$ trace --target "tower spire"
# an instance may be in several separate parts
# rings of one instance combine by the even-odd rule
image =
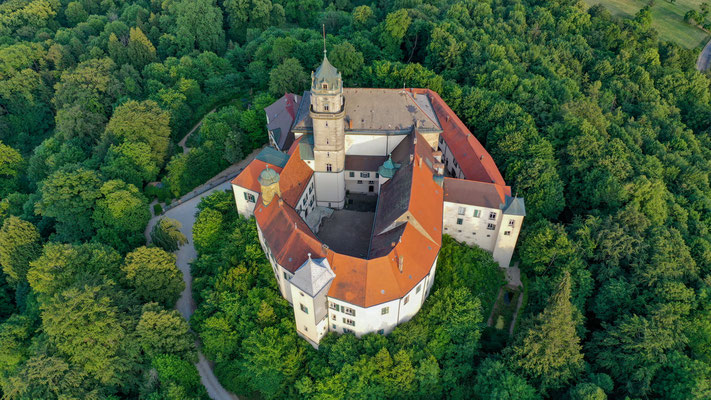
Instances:
[[[324,51],[323,49],[324,54],[324,58],[326,58],[326,52],[327,54],[326,45],[325,27],[325,24],[322,24],[323,39],[323,43]]]

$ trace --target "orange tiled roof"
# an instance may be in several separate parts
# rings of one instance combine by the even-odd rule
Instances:
[[[293,152],[290,157],[281,173],[279,182],[282,199],[292,207],[295,207],[300,197],[313,174],[313,170],[301,159],[299,152]]]
[[[321,258],[325,256],[322,244],[294,209],[278,199],[272,200],[268,206],[264,206],[260,194],[254,212],[257,223],[263,233],[264,239],[278,264],[293,273],[300,267],[307,258],[307,254],[311,253],[313,258]]]
[[[233,184],[259,193],[261,189],[258,179],[261,172],[267,167],[272,169],[279,173],[283,170],[281,167],[255,159],[249,163],[245,169],[230,182]]]
[[[506,184],[492,157],[458,117],[437,93],[428,89],[410,89],[416,93],[427,94],[443,130],[442,135],[448,147],[453,154],[466,179],[485,182],[492,182],[504,185]]]
[[[293,208],[314,172],[302,159],[297,149],[300,139],[296,139],[289,152],[289,159],[282,170],[273,167],[280,175],[280,187],[283,201],[275,198],[268,206],[263,206],[260,195],[254,214],[265,241],[277,263],[292,272],[299,268],[311,253],[314,258],[326,257],[336,275],[327,295],[358,306],[368,307],[401,298],[411,291],[428,273],[440,250],[442,233],[444,190],[433,179],[433,151],[417,131],[397,148],[413,155],[412,161],[403,153],[403,164],[392,179],[383,185],[380,194],[383,204],[389,199],[393,204],[379,205],[374,224],[374,236],[371,240],[370,259],[354,257],[327,249]],[[493,188],[494,200],[510,192],[491,157],[437,93],[424,89],[410,89],[415,93],[427,95],[443,129],[443,136],[452,150],[467,179],[478,180],[478,184]],[[248,168],[254,182],[265,164],[255,159]],[[249,180],[246,174],[238,183]],[[399,269],[401,256],[403,271]],[[240,180],[241,174],[233,182]]]

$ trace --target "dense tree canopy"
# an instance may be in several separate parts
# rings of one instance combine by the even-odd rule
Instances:
[[[582,399],[625,398],[703,399],[711,397],[711,256],[709,163],[711,159],[711,79],[694,68],[698,52],[660,41],[651,24],[661,4],[652,2],[631,19],[614,18],[604,7],[569,1],[480,1],[208,0],[8,0],[0,3],[0,326],[0,397],[11,399],[44,398],[205,398],[185,322],[169,310],[183,283],[170,255],[157,248],[142,248],[150,201],[165,203],[192,190],[267,142],[263,109],[286,91],[301,94],[323,56],[322,24],[326,29],[327,54],[349,87],[426,87],[438,92],[488,150],[513,191],[526,199],[527,215],[515,254],[524,278],[525,303],[512,338],[484,327],[502,279],[488,255],[444,239],[435,290],[417,317],[388,336],[328,336],[317,353],[294,334],[292,311],[279,295],[251,223],[236,219],[230,194],[205,198],[193,232],[199,256],[193,265],[195,299],[199,307],[191,323],[224,386],[249,398],[559,398]],[[179,142],[211,110],[215,109],[180,147]],[[87,329],[68,317],[70,311],[82,314]]]

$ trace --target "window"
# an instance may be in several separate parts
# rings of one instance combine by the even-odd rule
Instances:
[[[495,230],[496,226],[497,225],[493,224],[489,223],[487,226],[487,230]]]
[[[305,325],[304,327],[304,331],[308,332],[308,329]]]
[[[352,333],[353,331],[347,328],[343,328],[343,333],[347,334],[348,333]]]
[[[308,314],[308,308],[302,304],[300,304],[300,308],[303,313]]]
[[[355,326],[355,321],[351,319],[347,318],[343,318],[343,323],[350,326]]]
[[[379,173],[376,172],[375,177],[375,178],[379,178]]]
[[[354,177],[354,175],[355,175],[353,171],[350,171],[349,173],[349,177]]]
[[[385,307],[381,308],[381,315],[385,315],[389,313],[389,307]]]
[[[460,225],[464,224],[463,223],[463,219],[462,218],[458,218],[457,220],[457,224]]]
[[[299,292],[300,296],[303,297],[304,297],[304,293],[303,292]]]
[[[357,183],[357,184],[361,184],[364,182],[362,180],[358,180]]]
[[[313,185],[309,186],[309,190],[308,192],[310,195],[313,191],[313,186],[311,186]]]
[[[508,226],[513,228],[515,225],[515,220],[509,220],[508,225]]]
[[[305,197],[302,202],[304,206],[305,204],[306,206],[307,198],[306,197]]]
[[[338,304],[331,302],[329,302],[329,308],[335,310],[335,311],[339,311],[340,309]]]
[[[474,217],[479,218],[481,213],[480,210],[476,210],[475,208],[474,213]]]
[[[466,211],[466,208],[464,207],[459,207],[458,210],[458,215],[464,215]]]
[[[360,175],[362,178],[368,178],[370,177],[370,173],[368,172],[361,172]]]
[[[333,314],[332,315],[331,319],[335,321],[337,317],[335,316],[337,315]]]
[[[248,202],[255,203],[256,201],[255,196],[252,194],[245,192],[243,192],[245,200]]]
[[[325,111],[329,111],[329,106],[327,105],[325,105],[324,108]]]
[[[384,329],[381,329],[377,331],[377,333],[382,335],[383,333],[384,335]]]
[[[512,231],[505,231],[504,234],[506,236],[510,236],[511,232]]]
[[[332,172],[332,164],[328,163],[326,165],[326,171],[328,172]]]
[[[322,89],[328,89],[328,87],[327,83],[323,83],[322,85]]]
[[[369,181],[369,184],[373,184],[376,182],[372,181]]]
[[[283,274],[284,279],[289,280],[289,276],[285,271]]]
[[[343,312],[348,315],[353,316],[357,315],[356,314],[354,309],[346,307],[343,307]]]
[[[312,198],[309,203],[310,206],[313,205],[314,201],[314,199]]]
[[[496,219],[496,213],[494,212],[490,212],[489,219],[492,220]]]
[[[421,290],[421,285],[418,285],[416,289],[416,294],[420,292]]]
[[[409,300],[409,295],[405,297],[404,300],[404,305],[408,304]]]
[[[338,329],[337,328],[336,324],[332,324],[332,329],[334,330]]]

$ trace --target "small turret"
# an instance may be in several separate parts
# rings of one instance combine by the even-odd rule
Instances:
[[[278,173],[267,166],[260,174],[258,178],[261,187],[262,201],[264,206],[268,206],[274,198],[276,196],[281,197],[279,182],[280,177]]]

